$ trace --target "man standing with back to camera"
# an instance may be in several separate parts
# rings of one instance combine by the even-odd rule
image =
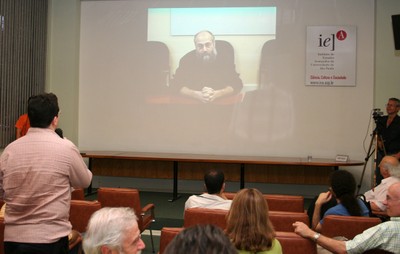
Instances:
[[[177,70],[172,81],[172,86],[176,89],[183,95],[199,100],[205,103],[212,102],[218,98],[240,92],[243,86],[242,81],[236,71],[233,57],[223,53],[223,50],[216,47],[214,35],[208,31],[199,31],[194,37],[195,50],[191,51],[182,57]]]
[[[70,187],[78,188],[87,187],[91,182],[92,174],[86,166],[76,146],[66,139],[61,139],[55,131],[57,127],[59,118],[59,109],[57,97],[52,92],[30,97],[28,104],[28,116],[30,120],[31,126],[26,135],[8,145],[3,152],[0,158],[0,193],[6,203],[5,220],[4,245],[6,254],[23,254],[27,253],[44,254],[55,254],[68,253],[68,235],[72,229],[69,220],[69,213],[71,194]]]
[[[385,155],[391,155],[395,157],[399,160],[400,158],[400,118],[398,115],[400,108],[400,100],[396,98],[389,98],[386,108],[387,115],[377,119],[376,130],[378,133],[380,139],[378,142],[378,147],[377,160],[376,165],[378,165],[382,159]],[[378,166],[377,166],[375,172],[375,178],[376,185],[379,185],[383,178],[381,174]],[[384,153],[386,150],[386,154]]]

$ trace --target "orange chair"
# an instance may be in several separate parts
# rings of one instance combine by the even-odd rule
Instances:
[[[350,216],[329,215],[324,218],[324,224],[323,222],[321,233],[324,235],[329,237],[342,236],[346,237],[348,239],[353,239],[357,235],[361,233],[365,230],[381,223],[381,219],[374,217]]]
[[[329,215],[324,218],[324,222],[321,233],[324,235],[329,237],[342,236],[346,237],[348,239],[353,239],[357,235],[361,233],[365,230],[381,223],[381,219],[374,217],[350,216]],[[377,249],[369,250],[363,253],[365,254],[391,253],[386,251]]]
[[[107,188],[103,187],[97,189],[98,200],[101,204],[102,207],[129,207],[133,208],[138,218],[138,225],[141,233],[146,229],[149,229],[150,233],[152,248],[154,254],[154,247],[153,236],[151,226],[152,223],[155,222],[155,208],[154,204],[147,204],[144,208],[141,207],[139,191],[138,189],[120,188]]]
[[[300,236],[293,232],[281,232],[277,231],[276,234],[276,238],[280,243],[282,247],[282,252],[286,254],[296,254],[300,253],[315,254],[317,253],[317,248],[316,243],[309,239],[304,238]]]
[[[165,250],[169,243],[173,240],[175,236],[179,234],[184,228],[175,228],[166,227],[162,228],[160,237],[159,254],[163,254]]]
[[[185,228],[193,226],[199,224],[212,224],[224,229],[226,228],[226,218],[228,211],[226,210],[215,209],[201,208],[189,208],[185,210],[184,215],[184,225],[183,225]]]
[[[92,214],[98,210],[102,208],[100,203],[96,201],[76,200],[71,200],[70,209],[70,215],[69,219],[72,225],[72,229],[82,233],[86,231],[87,225]]]
[[[304,196],[292,195],[268,194],[263,194],[263,195],[267,201],[268,205],[270,211],[276,211],[297,212],[304,212]],[[225,196],[229,199],[233,199],[236,193],[228,192],[225,193]]]
[[[74,189],[71,193],[71,200],[85,200],[85,198],[84,189],[82,188],[76,188],[78,189]]]
[[[302,213],[294,212],[271,211],[269,211],[269,212],[269,217],[271,222],[274,227],[275,231],[292,232],[294,232],[293,223],[297,221],[298,221],[302,222],[309,226],[309,218],[307,214],[303,212]]]

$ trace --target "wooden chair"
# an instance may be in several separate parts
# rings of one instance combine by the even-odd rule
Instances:
[[[263,194],[263,195],[267,201],[268,205],[270,211],[276,211],[297,212],[304,212],[304,198],[303,196],[295,195],[290,195],[270,194]],[[228,192],[223,193],[225,194],[228,199],[233,199],[236,194],[237,193]]]
[[[141,233],[146,229],[149,229],[150,233],[152,248],[154,254],[154,244],[152,231],[151,226],[152,223],[155,222],[155,208],[154,204],[148,204],[142,208],[140,201],[139,189],[119,188],[110,188],[102,187],[97,189],[98,200],[101,204],[102,207],[128,207],[133,208],[135,212],[138,219],[138,225]]]
[[[212,224],[224,229],[226,228],[226,218],[228,211],[226,210],[215,209],[201,208],[189,208],[185,210],[184,215],[184,225],[183,225],[185,228],[193,226],[199,224]]]
[[[324,224],[323,222],[321,233],[324,235],[329,237],[342,236],[346,237],[348,239],[353,239],[357,235],[361,233],[365,230],[381,223],[381,219],[374,217],[350,216],[329,215],[324,218]]]
[[[160,237],[159,254],[163,254],[168,244],[173,240],[175,236],[179,234],[184,228],[181,227],[179,228],[163,227],[165,228],[162,228]]]
[[[293,223],[297,221],[298,221],[302,222],[309,226],[309,218],[307,214],[303,212],[302,213],[294,212],[271,211],[270,211],[269,212],[269,216],[270,220],[276,231],[290,232],[294,232]]]
[[[285,254],[295,254],[302,253],[313,254],[317,254],[317,248],[316,243],[309,239],[304,238],[300,236],[293,232],[284,232],[276,231],[276,237],[280,243],[282,247],[282,252]]]
[[[81,233],[83,233],[86,231],[87,225],[92,214],[98,210],[102,208],[100,203],[96,201],[76,200],[71,200],[70,209],[70,215],[69,219],[72,225],[72,229],[76,230]]]

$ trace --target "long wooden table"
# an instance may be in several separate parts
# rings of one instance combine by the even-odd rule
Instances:
[[[173,153],[128,152],[117,151],[83,151],[80,155],[89,159],[89,168],[95,175],[124,176],[144,178],[162,178],[171,179],[171,170],[172,168],[173,190],[171,202],[178,198],[178,169],[181,169],[182,179],[202,179],[205,171],[210,168],[214,168],[218,167],[223,169],[227,180],[240,182],[240,188],[245,188],[246,177],[252,182],[287,183],[310,184],[326,184],[331,171],[343,166],[359,166],[364,165],[364,161],[356,161],[352,160],[345,162],[338,162],[333,159],[313,158],[310,160],[306,158],[296,157],[241,156],[223,155],[207,155],[195,154]],[[91,185],[88,190],[89,195],[92,191]]]

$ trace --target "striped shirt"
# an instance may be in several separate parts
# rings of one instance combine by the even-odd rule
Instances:
[[[346,246],[347,253],[351,254],[354,253],[362,253],[367,250],[374,249],[380,249],[388,251],[394,253],[400,253],[400,217],[392,217],[391,220],[377,225],[364,231],[364,232],[354,237],[354,239],[345,242]]]

